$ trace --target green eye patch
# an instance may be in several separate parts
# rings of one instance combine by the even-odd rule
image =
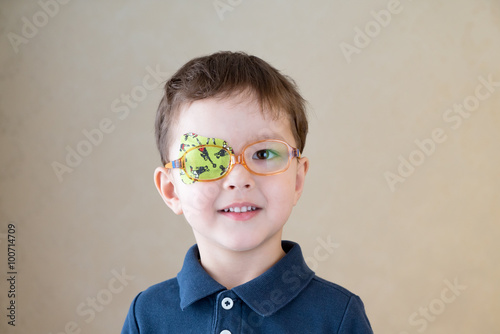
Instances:
[[[230,156],[227,151],[233,154],[232,148],[228,146],[226,141],[221,139],[205,137],[192,133],[187,133],[182,135],[179,153],[179,158],[184,157],[185,170],[190,173],[191,178],[187,176],[185,171],[182,168],[180,172],[181,180],[186,184],[191,184],[198,180],[207,180],[219,177],[225,173],[230,164]]]

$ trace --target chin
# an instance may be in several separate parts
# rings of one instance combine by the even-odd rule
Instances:
[[[253,250],[258,248],[271,241],[274,237],[254,236],[248,234],[243,236],[230,238],[232,240],[225,240],[221,243],[226,249],[237,252],[244,252]],[[278,240],[281,242],[281,239]]]
[[[223,247],[228,250],[236,252],[244,252],[252,250],[258,247],[261,244],[258,242],[253,242],[250,240],[245,240],[241,242],[236,242],[228,243],[226,242],[222,244]]]

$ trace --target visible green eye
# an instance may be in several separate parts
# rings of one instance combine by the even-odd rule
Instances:
[[[278,156],[279,155],[275,152],[271,150],[267,149],[256,151],[252,157],[252,159],[261,160],[266,160],[274,158]]]

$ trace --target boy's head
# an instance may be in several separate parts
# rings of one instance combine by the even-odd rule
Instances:
[[[239,52],[220,52],[214,54],[193,59],[187,63],[176,72],[165,85],[165,92],[157,111],[155,127],[156,141],[163,165],[167,164],[172,138],[172,128],[181,115],[182,109],[195,101],[208,98],[222,99],[238,93],[244,93],[251,94],[259,102],[262,112],[274,119],[284,117],[289,120],[298,149],[302,152],[305,145],[308,126],[305,108],[305,101],[299,93],[293,80],[285,76],[260,58]]]
[[[170,169],[160,167],[155,170],[155,183],[166,204],[177,214],[183,213],[192,228],[199,246],[210,245],[232,250],[250,250],[265,244],[280,245],[282,229],[296,203],[301,195],[308,166],[308,159],[298,155],[304,146],[307,129],[304,102],[292,82],[259,58],[239,53],[224,52],[192,60],[185,65],[167,82],[164,96],[159,107],[156,122],[156,137],[163,163]],[[220,177],[212,176],[204,180],[196,178],[197,173],[220,173]],[[185,176],[190,173],[191,181]]]

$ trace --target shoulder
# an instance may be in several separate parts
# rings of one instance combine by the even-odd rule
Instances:
[[[315,275],[305,290],[304,297],[308,302],[318,306],[321,310],[327,314],[333,319],[337,319],[336,322],[339,329],[339,333],[373,333],[365,311],[364,305],[360,297],[347,289],[339,285],[316,276]]]
[[[143,293],[144,294],[148,295],[152,295],[156,294],[161,291],[161,292],[166,293],[173,291],[178,291],[179,287],[178,281],[176,277],[164,281],[156,284],[155,284],[146,289]]]
[[[136,312],[142,313],[143,312],[149,312],[154,311],[155,313],[160,309],[171,306],[173,304],[179,305],[180,301],[179,296],[179,285],[176,277],[154,285],[148,288],[137,295],[134,301]]]
[[[310,297],[308,298],[313,298],[316,296],[322,299],[331,299],[335,300],[339,303],[346,303],[352,298],[359,298],[357,295],[345,288],[339,285],[322,278],[314,275],[310,282],[307,286],[304,292]]]
[[[336,297],[345,298],[350,298],[356,295],[347,289],[339,285],[315,275],[311,281],[310,286],[319,292],[328,294]]]
[[[359,296],[339,285],[316,276],[315,275],[306,288],[301,292],[299,296],[301,304],[306,305],[325,315],[327,314],[340,321],[347,316],[359,317],[363,319],[366,317],[363,303]]]
[[[177,279],[173,278],[163,282],[156,284],[141,292],[135,297],[131,305],[122,330],[122,334],[126,333],[129,334],[142,332],[147,333],[157,333],[159,326],[166,326],[166,322],[168,318],[172,318],[172,310],[175,310],[175,303],[179,309],[179,299]]]

